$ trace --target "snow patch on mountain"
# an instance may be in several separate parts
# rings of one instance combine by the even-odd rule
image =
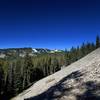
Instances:
[[[32,51],[33,49],[33,54],[35,51],[35,53],[39,52],[37,50],[33,48]]]

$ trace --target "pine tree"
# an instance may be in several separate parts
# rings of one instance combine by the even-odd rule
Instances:
[[[97,34],[96,41],[96,48],[100,47],[100,39],[98,35]]]
[[[33,68],[32,60],[31,57],[27,54],[26,54],[24,62],[23,75],[23,88],[27,87],[30,83],[31,78],[30,80],[31,73],[31,69]]]
[[[13,63],[12,61],[9,65],[7,77],[5,87],[5,92],[7,96],[7,98],[9,98],[15,95],[14,81],[15,74],[14,76],[14,70],[15,66],[14,68]]]
[[[0,98],[3,92],[4,84],[4,71],[1,64],[0,65]]]

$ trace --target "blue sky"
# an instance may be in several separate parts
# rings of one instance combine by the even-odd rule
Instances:
[[[100,0],[0,0],[0,48],[23,47],[43,48],[58,49],[70,48],[70,47],[79,45],[83,43],[88,41],[90,42],[95,41],[96,34],[100,34]]]

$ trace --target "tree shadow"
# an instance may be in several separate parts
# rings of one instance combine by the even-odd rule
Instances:
[[[59,99],[62,98],[64,96],[68,97],[70,95],[74,95],[76,99],[74,100],[100,100],[100,84],[93,81],[89,81],[85,82],[82,81],[84,77],[85,78],[86,77],[82,76],[86,74],[79,71],[76,71],[72,73],[71,74],[64,78],[60,81],[54,86],[53,86],[50,88],[45,92],[39,95],[29,98],[25,99],[26,100],[61,100]],[[73,86],[69,86],[68,81],[70,81],[73,80],[75,82],[80,84],[81,81],[84,82],[79,86],[74,87],[74,83]],[[72,92],[73,90],[81,88],[82,87],[86,88],[85,89],[84,93],[83,91],[82,94],[77,94],[77,91],[74,91],[74,93]],[[62,100],[71,100],[67,98],[68,99],[61,99]],[[75,99],[70,99],[73,100]]]
[[[89,81],[83,84],[84,85],[86,86],[86,91],[81,95],[77,95],[77,100],[100,100],[100,83],[97,83],[93,81]]]
[[[74,71],[76,72],[72,72],[71,74],[64,78],[60,81],[54,86],[53,86],[50,88],[45,92],[39,95],[29,98],[25,99],[26,100],[51,100],[60,98],[64,95],[65,91],[67,94],[67,91],[70,91],[74,88],[72,87],[67,87],[67,83],[65,83],[66,85],[66,87],[64,86],[64,82],[66,82],[68,80],[74,79],[74,81],[80,81],[81,79],[81,75],[82,77],[84,73],[82,73],[79,71]]]

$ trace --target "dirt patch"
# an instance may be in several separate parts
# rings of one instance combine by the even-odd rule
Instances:
[[[47,84],[55,80],[55,78],[54,78],[47,80],[46,83]]]

